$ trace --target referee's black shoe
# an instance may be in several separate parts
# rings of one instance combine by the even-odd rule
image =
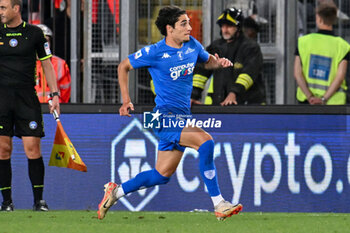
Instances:
[[[49,208],[45,200],[41,200],[37,202],[33,205],[33,211],[49,211]]]
[[[13,201],[6,201],[2,202],[2,203],[0,211],[5,211],[10,212],[14,210],[14,206],[12,202]]]

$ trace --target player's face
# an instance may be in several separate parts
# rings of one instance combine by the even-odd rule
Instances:
[[[232,25],[224,24],[221,25],[221,29],[222,37],[226,40],[231,40],[233,36],[234,36],[237,31],[237,27]]]
[[[190,25],[190,20],[186,13],[185,15],[181,15],[178,20],[175,24],[174,28],[171,31],[171,35],[176,41],[180,41],[182,43],[190,40],[190,35],[192,28]]]
[[[15,7],[19,7],[16,5],[13,7],[12,8],[11,1],[12,0],[0,0],[0,14],[1,22],[4,24],[10,24],[13,19],[14,19],[16,11],[15,12]]]

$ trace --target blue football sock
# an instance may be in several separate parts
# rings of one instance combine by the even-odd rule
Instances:
[[[208,190],[209,194],[211,197],[220,195],[221,193],[219,188],[217,179],[216,170],[213,157],[214,149],[214,141],[212,140],[208,140],[200,146],[198,150],[200,159],[199,165],[200,171],[200,173]]]
[[[126,182],[122,184],[122,187],[124,191],[125,195],[132,192],[136,191],[142,188],[148,188],[157,185],[169,183],[170,177],[165,177],[160,174],[156,169],[152,169],[152,170],[145,171],[140,173],[133,178]]]

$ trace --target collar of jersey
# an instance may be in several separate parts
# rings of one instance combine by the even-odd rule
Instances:
[[[14,28],[20,27],[20,25],[22,24],[23,29],[25,26],[26,28],[26,23],[24,20],[22,23],[16,27]],[[8,25],[4,24],[4,28],[7,28],[7,26]]]
[[[182,50],[184,49],[188,42],[189,43],[191,41],[184,42],[182,47],[181,48],[177,48],[170,46],[167,44],[166,43],[166,38],[164,38],[161,40],[161,44],[162,43],[167,47],[177,51]]]
[[[317,33],[328,35],[330,35],[334,36],[335,35],[333,30],[318,30]]]

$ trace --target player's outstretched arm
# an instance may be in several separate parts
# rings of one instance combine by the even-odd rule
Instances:
[[[208,62],[204,64],[204,68],[207,69],[215,69],[226,68],[232,66],[233,66],[232,62],[226,58],[220,58],[215,52],[215,56],[211,55],[210,56]]]
[[[126,58],[119,64],[118,69],[118,80],[122,98],[122,103],[123,103],[119,110],[120,115],[123,116],[130,116],[129,112],[130,108],[133,112],[134,108],[129,95],[128,83],[128,79],[129,71],[133,69],[132,65],[130,63],[129,58]]]

